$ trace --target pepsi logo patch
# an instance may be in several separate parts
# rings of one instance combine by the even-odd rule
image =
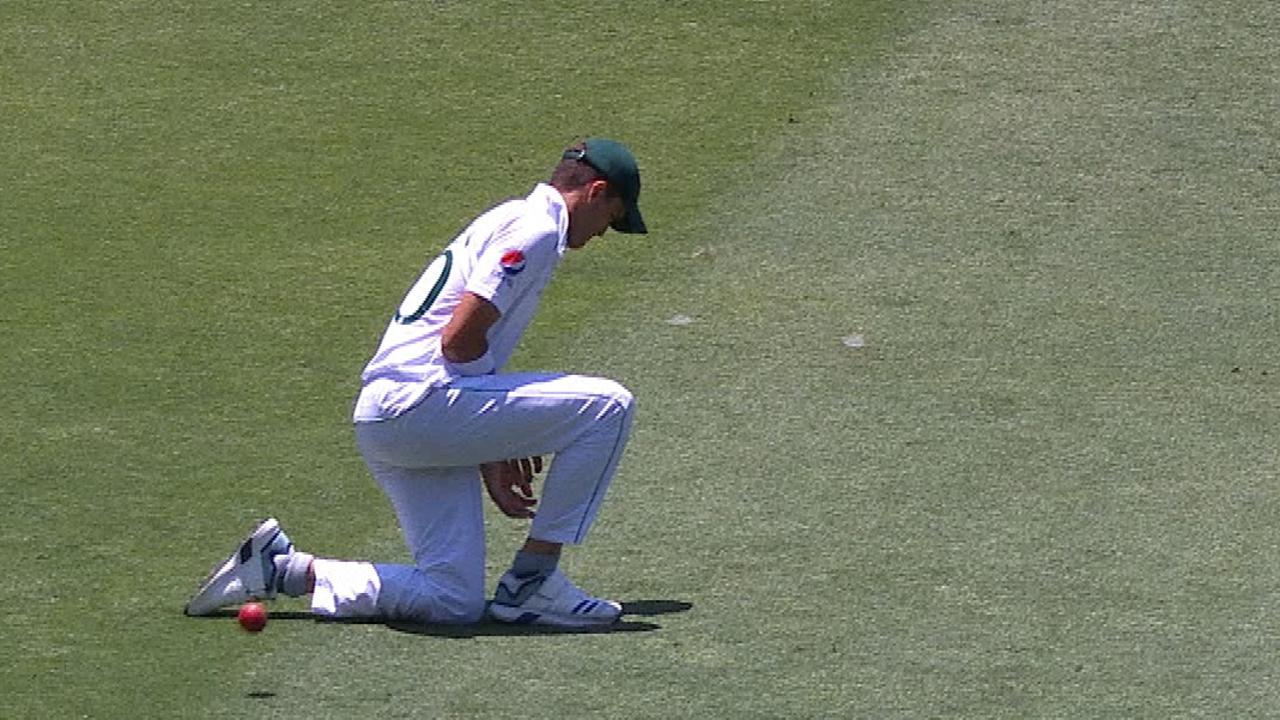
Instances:
[[[525,268],[526,262],[524,253],[517,249],[509,249],[503,253],[500,259],[500,264],[502,269],[505,274],[512,276],[519,274]]]

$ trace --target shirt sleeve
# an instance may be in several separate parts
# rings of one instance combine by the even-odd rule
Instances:
[[[515,301],[549,274],[557,256],[555,250],[559,234],[553,229],[528,227],[525,223],[518,222],[501,230],[492,237],[479,257],[465,289],[491,302],[502,314],[506,314]]]

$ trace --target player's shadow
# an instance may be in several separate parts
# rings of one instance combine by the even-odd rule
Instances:
[[[322,623],[347,624],[382,624],[394,631],[427,636],[461,639],[481,637],[499,637],[580,634],[604,634],[634,632],[649,632],[662,628],[654,622],[632,619],[628,616],[650,617],[688,611],[693,607],[692,603],[672,600],[641,600],[622,603],[624,617],[612,625],[596,628],[564,628],[536,625],[524,625],[499,622],[486,618],[478,623],[466,625],[424,624],[401,621],[389,621],[373,618],[320,618],[306,611],[286,610],[272,611],[269,616],[271,621],[307,620]],[[207,617],[234,618],[237,614],[234,608],[224,608]]]
[[[633,632],[649,632],[661,629],[660,625],[649,621],[629,619],[628,615],[647,617],[689,611],[693,603],[670,600],[643,600],[622,603],[623,615],[619,621],[609,626],[590,628],[565,628],[528,624],[503,623],[486,618],[479,623],[466,625],[432,625],[393,621],[386,623],[387,627],[395,631],[428,636],[459,639],[470,639],[480,637],[499,637],[622,633]]]

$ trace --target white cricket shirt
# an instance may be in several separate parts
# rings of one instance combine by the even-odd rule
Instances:
[[[441,353],[441,334],[465,292],[472,292],[492,302],[502,315],[488,332],[489,351],[498,371],[507,362],[532,318],[542,294],[566,248],[569,217],[562,195],[550,185],[539,183],[527,197],[508,201],[480,215],[435,258],[408,292],[384,334],[380,346],[362,373],[362,387],[352,417],[357,422],[377,421],[398,416],[416,405],[431,389],[447,385],[460,375]]]

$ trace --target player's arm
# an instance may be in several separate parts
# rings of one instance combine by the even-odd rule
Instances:
[[[500,312],[492,303],[476,294],[468,291],[454,310],[442,334],[442,351],[447,361],[466,374],[484,374],[493,370],[493,363],[488,353],[487,331],[500,317]],[[533,518],[536,502],[532,487],[532,477],[543,470],[543,461],[541,457],[484,463],[480,465],[481,476],[492,501],[506,515],[513,518]]]
[[[470,291],[464,293],[442,332],[441,341],[441,350],[446,360],[466,375],[480,375],[493,371],[493,362],[488,353],[489,348],[487,333],[500,317],[500,312],[493,303]]]

